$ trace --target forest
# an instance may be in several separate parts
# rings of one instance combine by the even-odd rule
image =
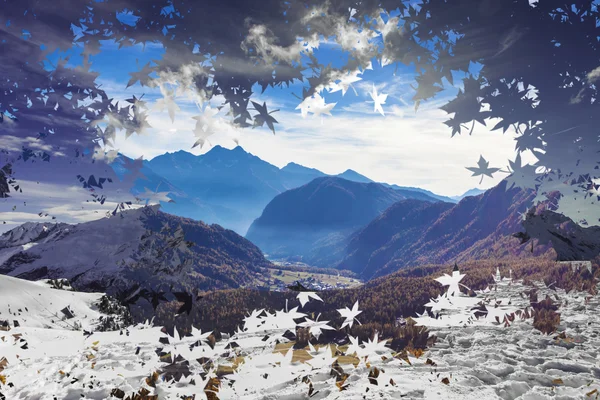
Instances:
[[[333,325],[339,327],[343,320],[336,310],[358,301],[362,312],[359,324],[355,324],[346,332],[365,340],[372,338],[376,331],[380,337],[391,338],[397,337],[402,330],[397,324],[398,319],[412,317],[425,311],[424,303],[442,293],[443,287],[433,279],[445,274],[451,274],[453,265],[426,265],[402,270],[390,275],[371,281],[359,288],[317,292],[324,302],[311,301],[300,310],[321,320],[332,321]],[[215,335],[234,332],[242,319],[253,310],[264,309],[271,312],[287,308],[299,307],[295,292],[270,292],[248,289],[234,289],[210,292],[196,303],[189,314],[176,315],[181,303],[173,302],[161,303],[156,310],[155,322],[170,329],[174,326],[183,331],[189,330],[192,325],[205,331],[215,329]],[[594,259],[592,273],[584,269],[575,271],[569,266],[545,259],[532,258],[519,260],[487,260],[467,262],[459,266],[461,273],[467,274],[461,283],[472,291],[484,289],[494,284],[493,277],[498,269],[503,277],[511,277],[531,284],[542,281],[549,287],[594,293],[596,281],[600,275],[600,259]],[[326,331],[319,339],[324,342],[335,340],[335,337],[328,336]],[[149,315],[136,315],[136,319],[145,318]],[[470,291],[461,286],[466,295]],[[343,331],[335,334],[344,335]]]

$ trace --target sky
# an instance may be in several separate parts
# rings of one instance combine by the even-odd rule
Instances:
[[[127,139],[123,131],[118,133],[114,148],[128,157],[150,159],[165,153],[184,150],[200,156],[217,145],[231,149],[239,144],[247,151],[278,167],[293,162],[334,175],[351,168],[377,182],[424,188],[438,194],[449,196],[459,195],[473,188],[487,189],[495,185],[508,174],[496,173],[493,178],[485,177],[482,182],[464,167],[475,166],[482,155],[492,166],[506,169],[509,160],[515,157],[515,131],[489,131],[494,122],[489,120],[488,127],[477,124],[471,135],[464,133],[451,138],[451,130],[444,123],[449,117],[440,107],[456,96],[465,75],[453,74],[455,87],[445,81],[445,89],[432,100],[421,103],[417,111],[414,106],[415,71],[411,68],[377,59],[371,59],[371,67],[347,77],[347,85],[338,82],[320,92],[324,103],[329,105],[329,113],[316,115],[299,108],[306,82],[296,82],[287,87],[262,89],[255,85],[252,100],[260,103],[265,102],[277,121],[274,134],[268,127],[242,128],[233,127],[225,109],[217,111],[224,98],[215,97],[210,104],[198,105],[193,98],[181,96],[176,98],[178,109],[173,119],[161,105],[163,97],[159,88],[142,87],[139,82],[127,87],[132,72],[141,70],[144,65],[162,57],[164,50],[159,44],[148,43],[120,49],[114,42],[104,41],[99,53],[91,57],[93,71],[100,72],[97,81],[110,97],[122,103],[134,96],[145,101],[149,110],[148,121],[151,127],[144,135],[135,134]],[[74,182],[53,182],[50,176],[47,182],[22,181],[23,194],[13,196],[16,203],[6,200],[0,202],[0,232],[30,220],[42,221],[54,216],[62,222],[81,222],[97,218],[112,210],[121,199],[120,195],[103,204],[89,203],[89,193]],[[342,68],[348,61],[348,52],[335,42],[321,38],[319,43],[312,43],[314,55],[320,63]],[[216,123],[216,132],[203,145],[192,147],[196,139],[193,132],[197,115],[210,115]],[[59,60],[69,56],[68,67],[82,64],[81,49],[74,46],[69,51],[51,53],[46,62],[48,71],[52,70]],[[375,104],[371,94],[375,90],[386,101]],[[523,153],[523,163],[535,161],[531,154]],[[480,66],[471,64],[470,74],[477,74]],[[0,138],[0,147],[19,144],[4,143],[8,137]],[[40,209],[50,217],[37,217]],[[122,187],[121,195],[128,190]],[[275,51],[277,45],[269,44]]]
[[[373,60],[372,68],[357,76],[361,79],[351,84],[346,93],[323,91],[325,103],[336,103],[331,110],[331,115],[303,115],[297,108],[303,85],[299,83],[286,88],[268,88],[263,94],[260,87],[255,87],[255,102],[266,102],[270,110],[279,109],[273,115],[278,121],[275,135],[267,128],[235,129],[223,122],[203,146],[192,147],[195,141],[193,133],[195,122],[192,117],[202,113],[197,104],[186,98],[178,98],[177,103],[180,108],[172,122],[167,111],[157,107],[157,102],[161,97],[159,90],[141,86],[137,84],[127,88],[128,72],[162,55],[163,51],[158,45],[141,46],[119,50],[113,43],[106,42],[101,53],[93,58],[92,69],[101,72],[99,81],[111,98],[124,100],[135,95],[147,101],[150,112],[149,122],[152,127],[147,135],[126,137],[119,133],[115,146],[120,152],[132,158],[142,157],[149,159],[168,152],[183,150],[199,155],[208,151],[215,145],[232,148],[239,144],[247,151],[280,168],[292,161],[333,175],[352,169],[376,181],[407,186],[421,187],[442,195],[459,195],[474,187],[485,189],[495,185],[507,174],[498,174],[493,178],[486,177],[481,184],[465,167],[475,165],[481,155],[494,166],[506,169],[507,161],[515,156],[514,132],[489,131],[493,121],[488,126],[477,125],[472,135],[464,134],[451,137],[451,130],[443,123],[449,116],[439,108],[454,96],[460,86],[460,75],[455,74],[456,87],[449,86],[432,101],[424,102],[416,112],[412,100],[415,73],[404,66],[391,65],[381,66],[381,60]],[[321,63],[343,64],[347,56],[335,43],[324,42],[314,52]],[[388,94],[382,109],[385,115],[375,111],[371,95],[374,86],[379,94]],[[223,111],[214,117],[226,119]],[[524,163],[534,158],[524,154]]]

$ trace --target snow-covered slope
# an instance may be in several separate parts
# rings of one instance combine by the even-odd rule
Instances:
[[[114,290],[116,285],[123,286],[147,282],[152,290],[160,283],[184,284],[184,278],[193,277],[194,282],[189,282],[189,287],[201,287],[205,289],[234,288],[253,281],[258,271],[257,267],[270,265],[256,246],[240,236],[217,225],[209,226],[201,222],[174,216],[158,211],[158,205],[125,210],[110,218],[104,218],[76,225],[40,223],[26,223],[0,236],[0,273],[31,280],[54,278],[68,278],[77,289],[89,291]]]
[[[242,328],[234,336],[215,343],[214,348],[206,344],[209,334],[194,330],[188,335],[168,335],[146,324],[114,332],[95,332],[90,336],[58,326],[39,327],[48,317],[43,308],[23,293],[38,295],[40,303],[57,302],[57,308],[77,298],[83,303],[79,311],[91,315],[82,322],[93,321],[93,295],[74,294],[42,288],[37,284],[0,276],[0,288],[6,290],[10,285],[14,304],[32,306],[19,317],[25,322],[22,326],[0,334],[0,358],[7,355],[0,391],[9,399],[109,399],[112,395],[130,395],[143,389],[161,399],[204,398],[213,390],[209,399],[287,400],[314,399],[513,399],[526,400],[549,399],[591,399],[598,393],[600,339],[597,332],[600,327],[599,297],[580,293],[555,291],[562,303],[560,308],[563,336],[545,335],[533,329],[530,320],[517,318],[508,326],[496,323],[495,316],[513,312],[528,304],[520,295],[527,287],[507,279],[498,279],[492,290],[478,292],[476,298],[446,295],[433,300],[428,306],[441,314],[441,318],[418,317],[418,323],[431,325],[431,330],[439,337],[438,342],[423,354],[409,353],[404,356],[395,355],[385,342],[374,339],[360,345],[352,336],[344,359],[334,355],[331,347],[309,348],[304,351],[275,351],[277,342],[286,343],[285,332],[296,328],[298,321],[314,333],[333,328],[328,321],[313,320],[296,308],[272,313],[256,310],[243,321]],[[472,306],[478,300],[486,304],[491,316],[474,319]],[[451,290],[458,285],[458,276],[443,278]],[[339,312],[351,320],[358,315],[354,308]],[[500,299],[501,311],[492,311]],[[229,374],[223,374],[223,368],[229,368]],[[548,290],[540,287],[543,296]],[[332,365],[338,358],[340,366]]]
[[[8,320],[13,327],[15,319],[22,327],[33,328],[67,329],[77,326],[90,330],[96,326],[100,314],[94,304],[99,302],[103,293],[84,293],[67,290],[54,289],[45,280],[32,282],[7,276],[0,276],[0,320]],[[75,317],[67,319],[61,311],[67,306]]]
[[[43,277],[62,278],[71,278],[84,274],[87,281],[101,280],[102,276],[118,269],[118,262],[132,256],[138,248],[140,238],[145,232],[142,219],[138,216],[142,210],[124,210],[124,218],[104,218],[94,221],[75,225],[61,224],[47,227],[49,234],[43,235],[38,233],[50,224],[37,224],[29,223],[3,234],[4,253],[14,253],[0,267],[0,273],[34,279]],[[21,254],[14,254],[15,246]],[[0,259],[5,258],[0,252]],[[23,245],[30,245],[27,249]]]

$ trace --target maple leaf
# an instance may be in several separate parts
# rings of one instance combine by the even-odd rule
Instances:
[[[142,86],[147,86],[152,79],[148,76],[154,71],[150,66],[149,61],[142,69],[142,70],[138,72],[128,73],[131,77],[127,84],[127,88],[133,85],[139,81]]]
[[[310,318],[306,318],[306,321],[298,325],[301,327],[309,328],[309,332],[318,339],[322,333],[323,330],[334,330],[336,329],[328,325],[329,321],[318,321],[318,316],[316,320],[311,320]],[[304,292],[307,293],[309,292]]]
[[[193,296],[186,292],[173,292],[173,295],[176,297],[177,301],[183,303],[180,307],[176,314],[177,315],[184,313],[182,312],[187,312],[188,316],[190,313],[192,308]]]
[[[253,101],[252,102],[255,110],[259,112],[259,114],[254,116],[254,127],[258,126],[262,127],[266,123],[273,133],[275,135],[274,123],[279,123],[273,116],[269,115],[280,110],[275,110],[270,112],[269,113],[267,109],[266,102],[263,102],[263,106]]]
[[[286,312],[282,310],[276,312],[275,316],[276,326],[280,328],[289,328],[293,329],[295,326],[294,320],[306,317],[306,314],[298,312],[298,307],[294,307],[294,308]]]
[[[264,309],[259,309],[261,310],[253,310],[250,315],[244,318],[244,331],[253,331],[255,330],[263,324],[263,322],[260,316],[264,311]]]
[[[321,346],[318,350],[309,342],[308,344],[309,348],[309,354],[312,358],[306,362],[316,369],[329,367],[336,361],[336,357],[332,355],[332,350],[330,345],[325,346]]]
[[[164,295],[165,293],[161,291],[153,291],[153,290],[149,292],[148,293],[145,297],[152,305],[152,306],[155,311],[160,302],[167,302],[168,300]]]
[[[155,104],[155,108],[162,112],[166,108],[168,112],[170,118],[173,123],[174,121],[176,111],[180,111],[179,107],[175,101],[175,92],[172,90],[168,90],[164,94],[162,99],[158,99]]]
[[[105,159],[107,163],[111,164],[119,155],[119,150],[117,149],[113,149],[115,150],[110,150],[104,154],[104,161]]]
[[[306,303],[310,302],[310,298],[323,302],[323,300],[314,292],[300,292],[297,296],[297,298],[300,302],[302,307],[304,307]]]
[[[138,198],[147,200],[147,203],[170,202],[174,201],[168,197],[169,192],[158,192],[152,191],[146,187],[144,187],[144,192],[136,196],[138,197]]]
[[[465,167],[469,170],[474,174],[471,176],[476,176],[481,175],[480,184],[482,181],[484,176],[490,176],[488,177],[493,178],[492,174],[500,170],[500,168],[489,168],[489,162],[487,161],[480,154],[480,158],[477,167]]]
[[[208,106],[204,109],[203,114],[192,117],[196,122],[195,128],[193,132],[197,140],[193,145],[192,148],[194,148],[200,144],[201,149],[208,137],[217,132],[215,128],[216,124],[214,117],[219,111],[219,109],[212,108]]]
[[[141,100],[141,99],[143,96],[143,95],[138,99],[134,94],[133,97],[129,99],[126,99],[127,102],[134,105],[134,107],[139,108],[145,108],[146,106],[146,102]]]
[[[529,164],[522,165],[521,156],[519,152],[514,161],[509,160],[509,166],[508,171],[512,174],[506,178],[507,182],[506,187],[506,191],[515,187],[519,188],[523,188],[530,187],[531,183],[536,177],[536,167]]]
[[[191,334],[193,338],[200,342],[207,342],[209,341],[209,337],[212,333],[212,331],[209,331],[204,333],[203,334],[201,330],[196,328],[192,325],[191,328]]]
[[[374,112],[378,112],[383,116],[385,116],[382,106],[382,105],[386,103],[386,100],[388,95],[386,94],[378,94],[375,85],[373,84],[372,92],[370,93],[369,93],[374,103]]]
[[[347,308],[337,310],[345,320],[342,325],[341,328],[342,329],[347,326],[351,328],[355,319],[358,314],[362,313],[362,311],[358,310],[358,299],[354,304],[352,308],[352,309]]]
[[[355,337],[349,335],[348,338],[350,342],[346,351],[346,355],[351,355],[355,354],[359,357],[363,350],[359,343],[359,338]]]
[[[358,70],[344,75],[337,80],[340,82],[335,82],[329,85],[329,93],[333,93],[337,92],[341,90],[342,92],[342,96],[344,96],[349,88],[351,87],[356,91],[352,85],[352,83],[358,82],[358,81],[362,80],[362,77],[358,77],[362,73]]]
[[[308,113],[312,113],[316,116],[323,114],[331,115],[331,111],[337,103],[326,103],[323,97],[319,93],[315,93],[313,96],[305,97],[304,100],[295,108],[301,110],[301,114],[303,118],[307,117]]]
[[[379,336],[377,332],[374,335],[373,339],[369,339],[368,341],[364,343],[364,351],[367,355],[380,354],[384,353],[391,352],[391,349],[387,345],[387,340],[379,340]]]
[[[303,292],[312,291],[308,289],[298,281],[295,281],[297,282],[293,285],[291,285],[287,286],[288,289],[292,291]]]

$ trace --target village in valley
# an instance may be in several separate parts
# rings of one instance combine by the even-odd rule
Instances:
[[[316,269],[300,262],[278,261],[273,261],[275,267],[268,269],[267,279],[259,288],[274,291],[288,291],[287,286],[298,282],[305,287],[316,291],[338,289],[343,289],[356,287],[362,285],[362,280],[351,276],[343,271],[339,272],[332,270],[328,273],[320,269]],[[315,270],[319,272],[310,271]]]

